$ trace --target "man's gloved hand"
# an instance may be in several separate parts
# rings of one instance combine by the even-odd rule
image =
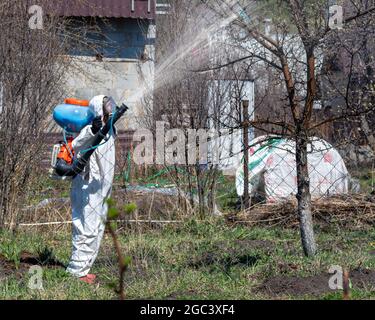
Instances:
[[[91,129],[93,134],[96,134],[101,128],[103,124],[102,121],[101,116],[97,116],[99,117],[95,117],[92,122],[92,126]]]

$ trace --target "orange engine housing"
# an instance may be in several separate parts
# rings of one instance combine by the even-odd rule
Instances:
[[[73,138],[69,138],[67,141],[67,144],[65,144],[65,143],[61,145],[60,150],[57,156],[57,159],[61,159],[65,161],[67,164],[71,164],[73,163],[74,151],[72,145]]]

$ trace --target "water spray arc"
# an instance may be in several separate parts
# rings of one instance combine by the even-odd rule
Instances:
[[[210,36],[227,27],[237,19],[247,24],[253,23],[255,20],[251,18],[247,12],[259,9],[259,5],[256,7],[255,1],[250,1],[243,7],[236,1],[226,0],[222,2],[221,11],[226,12],[220,18],[213,10],[209,9],[208,2],[205,10],[202,14],[198,15],[199,21],[195,21],[192,25],[186,27],[187,31],[180,37],[185,41],[181,41],[181,45],[167,53],[166,56],[162,57],[157,65],[155,70],[152,75],[147,76],[144,80],[144,84],[133,94],[128,99],[128,101],[137,102],[141,102],[147,94],[152,94],[152,91],[155,91],[175,82],[181,80],[181,64],[191,53],[193,49],[198,48],[202,49],[209,46],[209,40]],[[200,32],[195,32],[197,24],[202,26]],[[206,1],[202,1],[202,5],[206,5]]]

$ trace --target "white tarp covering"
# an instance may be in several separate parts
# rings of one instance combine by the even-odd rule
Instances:
[[[297,181],[295,151],[295,141],[284,139],[277,137],[271,137],[263,136],[257,138],[250,142],[249,155],[249,191],[250,195],[263,195],[267,202],[274,202],[296,196],[297,191]],[[310,189],[312,197],[319,197],[328,195],[348,193],[350,176],[343,160],[340,155],[330,144],[323,140],[318,138],[312,138],[308,146],[308,161],[310,184]],[[236,187],[238,196],[242,196],[244,191],[243,174],[243,161],[236,173]]]

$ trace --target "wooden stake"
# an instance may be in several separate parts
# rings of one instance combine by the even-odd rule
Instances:
[[[348,270],[344,269],[343,274],[343,300],[350,300],[350,285],[349,274]]]
[[[249,159],[248,147],[249,145],[249,101],[244,99],[243,104],[243,131],[244,153],[244,196],[243,194],[244,202],[244,207],[246,210],[249,206],[249,167],[248,169]]]

